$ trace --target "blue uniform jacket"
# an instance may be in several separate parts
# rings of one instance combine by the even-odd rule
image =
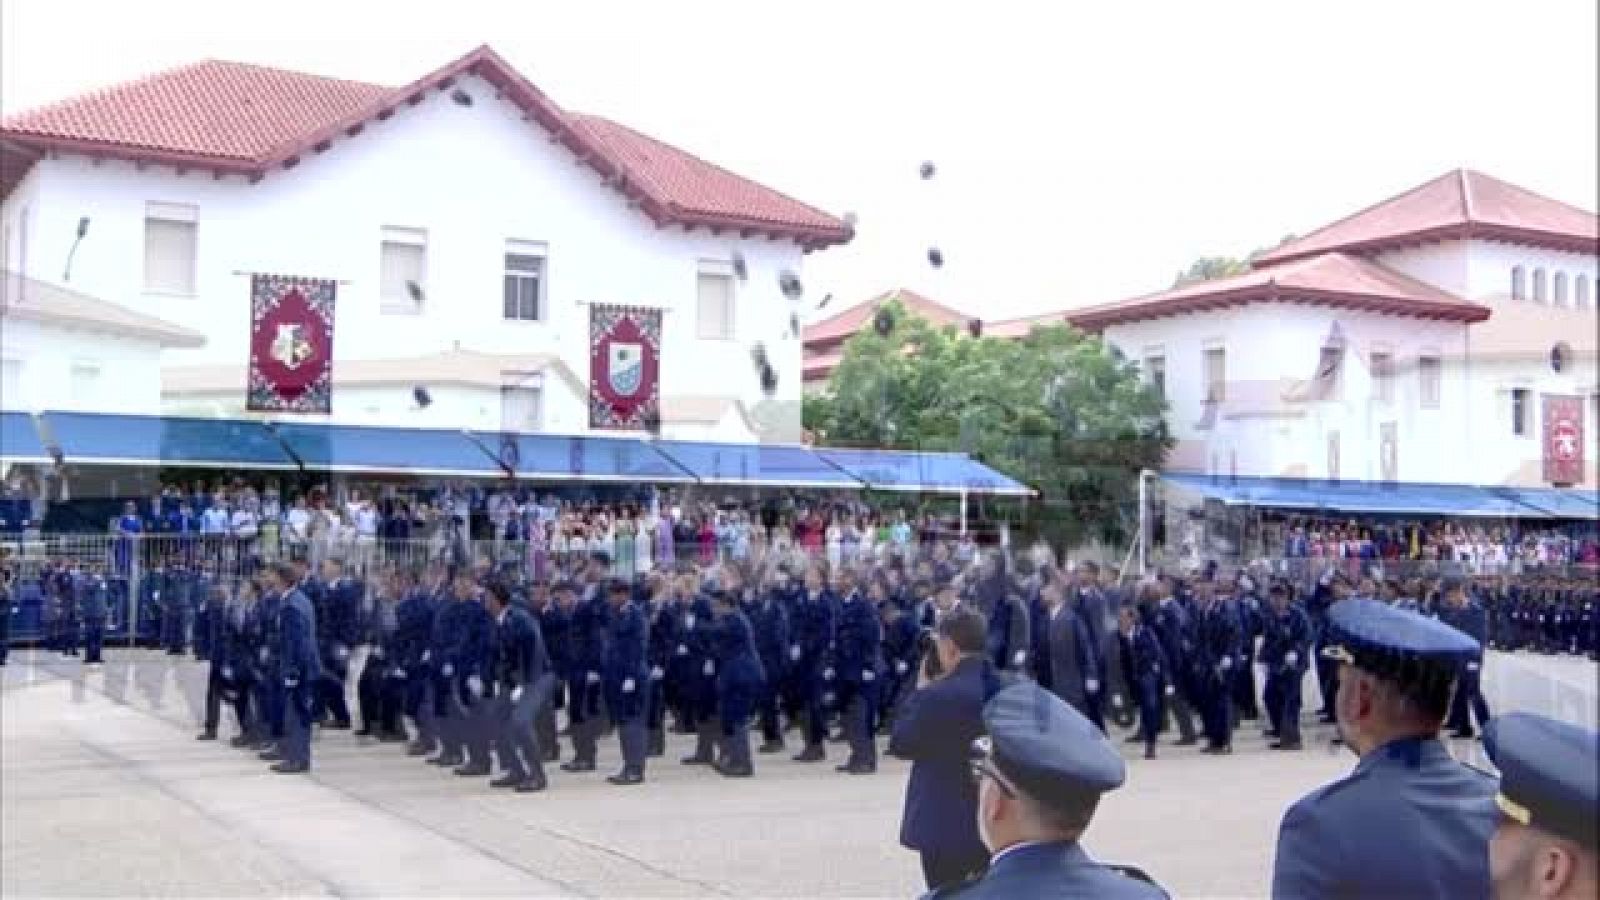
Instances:
[[[446,643],[441,663],[452,667],[450,678],[463,685],[468,678],[476,676],[488,683],[491,674],[490,669],[494,623],[486,608],[478,601],[456,599],[440,614],[446,621]]]
[[[422,655],[428,651],[436,612],[432,597],[423,589],[414,589],[396,607],[396,631],[393,637],[393,664],[402,670],[423,669]]]
[[[1494,780],[1454,760],[1439,739],[1401,739],[1367,753],[1351,775],[1308,794],[1288,810],[1279,828],[1271,894],[1275,900],[1310,900],[1314,898],[1407,898],[1411,900],[1474,900],[1489,897],[1488,843],[1498,821],[1492,801],[1497,789]]]
[[[568,634],[570,655],[569,660],[570,665],[569,678],[582,679],[590,672],[601,673],[605,663],[605,646],[608,633],[609,611],[603,598],[577,602],[573,607]]]
[[[1154,884],[1134,878],[1095,862],[1077,842],[1051,842],[1013,846],[998,854],[984,877],[965,886],[938,892],[931,896],[960,898],[964,900],[1015,900],[1053,900],[1057,898],[1095,898],[1099,900],[1161,900],[1167,894]]]
[[[84,622],[103,625],[108,615],[108,588],[104,579],[96,575],[80,574],[74,581],[74,586],[78,596],[78,607]]]
[[[1269,609],[1264,620],[1263,635],[1260,657],[1262,663],[1271,671],[1304,672],[1309,665],[1312,637],[1312,626],[1306,613],[1297,606],[1286,606],[1282,616]],[[1296,655],[1294,663],[1290,666],[1287,657],[1291,651]]]
[[[552,669],[561,680],[569,677],[571,666],[570,635],[570,615],[552,601],[545,609],[538,613],[540,628]]]
[[[713,651],[716,661],[715,681],[719,712],[726,727],[746,721],[753,712],[766,677],[758,653],[751,623],[743,612],[736,609],[720,616],[711,630]]]
[[[518,606],[510,606],[495,627],[495,681],[509,691],[519,687],[530,688],[550,670],[549,659],[538,622],[530,612]]]
[[[278,619],[276,660],[279,674],[286,683],[292,681],[302,685],[321,676],[320,662],[317,644],[315,612],[308,598],[297,589],[292,589],[281,599],[277,612]]]
[[[1210,608],[1198,613],[1197,642],[1193,663],[1197,677],[1210,677],[1220,674],[1225,668],[1229,674],[1235,665],[1240,664],[1242,655],[1242,624],[1232,601],[1218,599]]]
[[[981,710],[998,682],[992,662],[974,655],[961,660],[945,677],[909,694],[895,716],[887,752],[912,762],[901,820],[900,843],[911,850],[938,852],[970,858],[985,853],[976,824],[977,786],[970,774],[972,742],[986,733]]]
[[[761,663],[769,678],[775,680],[782,677],[789,663],[788,655],[791,638],[788,612],[777,588],[767,590],[763,599],[746,610],[754,635],[755,644]]]
[[[881,650],[883,633],[880,619],[874,607],[857,592],[840,604],[835,649],[835,666],[839,680],[846,684],[860,684],[874,681],[883,670]],[[867,672],[872,672],[872,678],[865,677]]]
[[[790,636],[792,648],[800,649],[800,659],[793,662],[795,669],[808,679],[815,679],[819,674],[818,667],[834,642],[836,633],[837,602],[830,591],[823,589],[814,597],[803,590],[794,601]]]

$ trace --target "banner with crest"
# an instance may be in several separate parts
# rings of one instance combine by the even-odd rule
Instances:
[[[326,414],[331,410],[332,370],[336,281],[257,273],[252,275],[247,409],[253,411]]]
[[[1584,415],[1584,404],[1582,396],[1545,394],[1542,398],[1543,411],[1543,477],[1546,482],[1558,486],[1581,484],[1585,480]]]
[[[659,359],[662,330],[662,314],[659,309],[597,304],[591,306],[590,343],[590,428],[613,430],[644,430],[648,413],[659,412]]]

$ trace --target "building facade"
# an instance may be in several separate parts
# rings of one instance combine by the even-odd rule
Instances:
[[[907,312],[925,319],[936,326],[959,326],[968,321],[968,317],[959,311],[912,291],[895,288],[805,326],[803,330],[803,383],[806,391],[825,390],[834,370],[842,359],[845,346],[852,337],[871,326],[874,315],[879,308],[892,302],[900,304]]]
[[[10,118],[0,128],[9,170],[1,219],[14,266],[46,282],[71,253],[73,287],[205,334],[204,345],[174,349],[164,360],[165,407],[237,416],[244,409],[251,336],[251,275],[267,273],[336,281],[331,421],[369,424],[576,432],[590,430],[591,309],[610,304],[660,311],[659,388],[663,432],[673,437],[675,398],[711,396],[764,412],[751,439],[796,440],[799,434],[800,342],[787,331],[794,304],[779,290],[781,272],[801,272],[805,253],[850,239],[850,228],[838,219],[611,121],[559,108],[486,47],[402,87],[387,88],[231,63],[203,62]],[[749,362],[755,343],[762,343],[777,375],[776,391],[765,393]]]

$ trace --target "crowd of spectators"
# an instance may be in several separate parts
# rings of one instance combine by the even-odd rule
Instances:
[[[1593,525],[1563,527],[1516,527],[1498,522],[1486,524],[1460,519],[1365,521],[1344,517],[1285,516],[1263,520],[1263,548],[1287,559],[1446,562],[1458,563],[1471,573],[1486,574],[1537,566],[1595,565],[1600,562],[1600,538]]]

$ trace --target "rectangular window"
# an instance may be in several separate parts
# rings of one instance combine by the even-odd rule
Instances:
[[[503,315],[505,319],[519,321],[542,321],[545,317],[544,288],[546,280],[546,253],[544,245],[518,241],[508,241],[504,259]]]
[[[427,232],[417,229],[385,227],[382,233],[380,279],[380,308],[383,313],[415,315],[422,313],[425,300]]]
[[[1386,482],[1398,482],[1398,422],[1385,422],[1380,424],[1380,478]]]
[[[81,409],[92,409],[98,398],[101,375],[101,370],[98,364],[90,362],[74,362],[70,372],[70,394],[72,403]]]
[[[1442,359],[1436,356],[1421,356],[1419,360],[1419,392],[1420,404],[1423,409],[1440,409],[1441,401]]]
[[[1144,368],[1145,379],[1158,396],[1165,398],[1165,382],[1166,378],[1165,359],[1163,355],[1154,355],[1145,357]]]
[[[198,210],[192,205],[150,202],[146,204],[144,245],[144,289],[145,293],[178,296],[194,296],[196,292],[197,238]]]
[[[1327,467],[1329,480],[1336,480],[1340,478],[1342,448],[1341,447],[1340,432],[1332,431],[1327,434]]]
[[[698,273],[697,300],[697,336],[703,340],[732,340],[735,334],[734,315],[734,281],[732,273],[702,270]]]
[[[1225,401],[1226,355],[1224,347],[1213,347],[1205,349],[1205,361],[1204,380],[1205,394],[1204,403],[1220,403]]]
[[[1393,356],[1386,352],[1373,352],[1370,357],[1371,372],[1375,399],[1379,402],[1386,403],[1394,402],[1394,382],[1395,374]]]
[[[542,430],[542,399],[543,377],[542,373],[514,372],[503,372],[502,376],[501,399],[502,431],[514,433],[532,433]]]
[[[1531,390],[1524,388],[1516,388],[1511,390],[1511,416],[1512,432],[1514,436],[1523,437],[1527,436],[1530,432],[1531,400]]]

